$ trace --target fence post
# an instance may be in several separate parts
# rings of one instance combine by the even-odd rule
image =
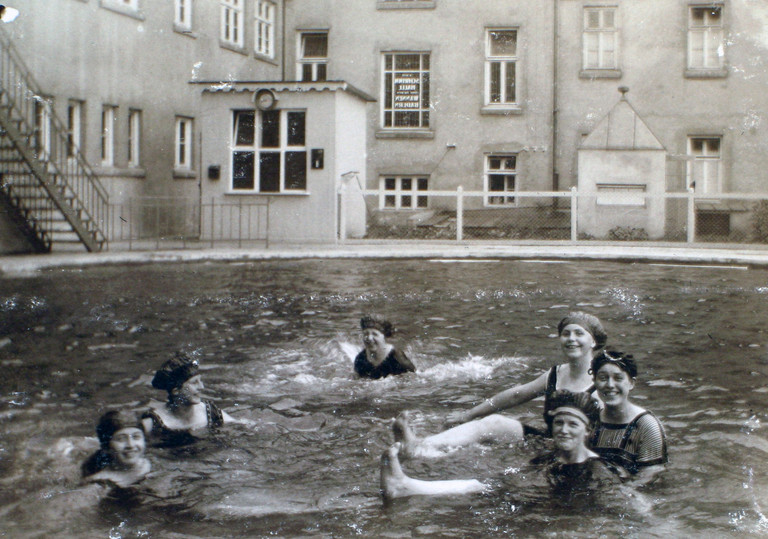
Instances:
[[[687,210],[687,242],[691,243],[695,242],[696,227],[695,222],[695,209],[694,188],[688,187]]]
[[[337,244],[339,241],[343,244],[346,240],[346,216],[347,192],[345,179],[342,177],[339,187],[339,215],[338,222],[339,230],[337,236]]]
[[[579,205],[578,191],[576,186],[572,186],[571,189],[571,241],[576,242],[578,241],[578,203]]]
[[[463,188],[461,185],[457,187],[456,214],[456,239],[459,243],[463,238]]]

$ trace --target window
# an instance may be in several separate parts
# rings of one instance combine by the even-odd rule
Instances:
[[[435,8],[435,0],[377,0],[377,9],[417,8],[418,9]]]
[[[694,70],[721,69],[724,64],[724,36],[722,18],[722,6],[689,6],[688,38],[688,68]]]
[[[300,34],[300,49],[297,78],[301,81],[325,81],[327,76],[327,54],[328,36],[326,32],[305,32]]]
[[[503,105],[516,103],[517,30],[501,30],[487,30],[486,38],[485,89],[485,105]]]
[[[646,186],[641,184],[603,184],[599,183],[596,185],[597,189],[596,205],[631,206],[643,207],[646,205],[645,198]]]
[[[516,200],[513,194],[516,188],[516,155],[487,155],[485,162],[485,177],[486,205],[493,206],[514,205]]]
[[[102,109],[101,126],[101,157],[102,165],[107,166],[114,166],[115,162],[114,150],[115,148],[115,125],[117,114],[117,107],[109,105],[105,105]]]
[[[238,47],[243,47],[242,22],[244,0],[221,0],[221,21],[220,38],[223,43]]]
[[[721,193],[721,137],[699,137],[688,138],[688,154],[691,159],[688,162],[687,178],[689,186],[694,188],[696,194]]]
[[[188,170],[192,169],[192,132],[193,122],[192,118],[178,116],[175,122],[175,150],[174,167],[177,169],[183,169]]]
[[[415,128],[429,128],[429,115],[430,55],[426,53],[385,53],[383,57],[384,66],[383,91],[383,127],[388,128],[404,129]]]
[[[618,69],[617,51],[618,41],[618,34],[616,24],[616,7],[588,7],[584,9],[583,34],[583,69]]]
[[[83,103],[80,101],[70,101],[68,105],[67,114],[67,157],[75,157],[82,145]]]
[[[275,31],[275,17],[276,9],[274,3],[264,0],[256,0],[255,25],[255,52],[273,59],[275,52],[275,39],[274,35]]]
[[[140,151],[141,129],[141,111],[137,110],[130,110],[128,118],[128,165],[131,167],[138,167],[140,164]]]
[[[428,195],[419,193],[428,191],[428,177],[400,176],[385,176],[380,179],[380,209],[407,210],[412,210],[426,208],[428,207]]]
[[[285,192],[305,192],[307,187],[307,155],[305,143],[306,119],[306,111],[270,110],[258,112],[251,110],[233,112],[233,121],[232,190],[239,192],[278,193]]]
[[[128,14],[137,14],[139,7],[139,0],[101,0],[101,6],[106,8],[110,8],[121,13]]]
[[[178,28],[186,30],[191,30],[192,26],[192,0],[174,0],[174,23]]]

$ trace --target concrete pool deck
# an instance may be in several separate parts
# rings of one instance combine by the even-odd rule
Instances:
[[[653,246],[638,244],[616,245],[551,244],[505,245],[499,244],[416,242],[349,242],[339,245],[299,245],[245,248],[181,249],[142,251],[109,251],[98,253],[60,253],[0,256],[0,273],[7,275],[32,273],[44,269],[101,265],[116,265],[213,261],[248,261],[281,259],[338,258],[411,258],[471,261],[481,259],[509,259],[563,262],[577,260],[598,260],[734,267],[740,269],[759,266],[768,266],[768,246],[751,246],[746,247],[720,246],[693,247],[677,245]]]

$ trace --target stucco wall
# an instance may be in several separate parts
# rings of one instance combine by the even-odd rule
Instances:
[[[644,229],[650,239],[661,239],[664,234],[665,212],[665,200],[658,197],[664,193],[666,156],[665,151],[631,151],[579,150],[578,217],[578,232],[598,238],[604,238],[612,228],[618,227]],[[645,200],[645,206],[618,205],[598,204],[598,184],[627,185],[643,185],[648,196]]]
[[[378,188],[380,175],[430,175],[430,189],[454,189],[461,184],[465,190],[482,190],[484,155],[489,152],[519,152],[519,183],[523,189],[548,189],[551,185],[550,172],[552,65],[551,3],[490,0],[471,3],[437,1],[432,9],[376,9],[377,2],[352,2],[340,0],[296,1],[288,4],[289,32],[310,29],[327,29],[329,33],[328,79],[348,81],[378,99],[377,104],[367,109],[368,148],[367,188]],[[431,118],[428,138],[410,138],[403,132],[399,137],[381,129],[382,53],[388,51],[421,51],[430,53],[430,84]],[[521,109],[520,113],[494,114],[483,112],[485,33],[488,27],[518,28],[518,92]],[[296,58],[296,36],[286,39],[287,73],[296,75],[290,65]],[[446,200],[435,198],[429,202],[432,207],[440,206]]]
[[[591,78],[580,77],[582,65],[583,6],[597,4],[581,0],[560,0],[560,46],[558,73],[558,167],[562,189],[577,184],[577,149],[583,133],[588,133],[610,108],[618,97],[617,87],[626,86],[633,106],[673,158],[684,157],[687,151],[686,142],[688,135],[722,135],[723,191],[766,191],[768,123],[768,94],[764,90],[768,82],[768,34],[765,30],[768,8],[765,3],[748,0],[732,0],[724,3],[725,56],[727,75],[720,78],[686,78],[687,25],[688,7],[694,4],[708,4],[681,0],[652,0],[614,3],[618,8],[620,78]]]

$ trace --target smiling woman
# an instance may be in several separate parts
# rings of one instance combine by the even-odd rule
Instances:
[[[663,469],[668,460],[666,438],[662,425],[652,413],[628,401],[630,391],[634,388],[637,374],[637,367],[632,355],[616,352],[603,351],[593,359],[590,370],[593,374],[598,395],[605,405],[600,415],[600,420],[593,433],[590,444],[593,449],[605,459],[620,467],[628,473],[627,478],[637,486],[652,482]]]
[[[602,459],[586,445],[588,435],[599,414],[600,406],[597,400],[587,393],[582,392],[558,391],[551,396],[552,410],[548,412],[552,419],[554,451],[540,456],[531,461],[546,478],[554,495],[571,497],[578,493],[603,489],[619,484],[619,480]],[[489,489],[488,485],[475,480],[446,480],[428,481],[415,479],[405,475],[400,465],[398,455],[401,445],[397,443],[384,453],[381,460],[380,475],[381,492],[385,499],[419,495],[437,496],[448,495],[463,495],[481,492]]]
[[[376,379],[383,378],[390,375],[401,374],[408,372],[415,372],[416,368],[407,356],[392,345],[386,342],[387,338],[392,336],[394,329],[389,321],[378,315],[366,315],[361,320],[362,337],[364,348],[355,359],[354,367],[356,372],[360,377]]]
[[[126,411],[110,411],[103,415],[99,421],[96,430],[101,448],[82,464],[82,473],[85,482],[109,482],[120,487],[126,487],[141,480],[149,473],[151,466],[149,462],[145,457],[145,438],[142,425],[134,413]]]
[[[551,368],[531,381],[505,390],[467,411],[450,413],[445,423],[455,426],[444,431],[421,439],[417,437],[410,427],[407,414],[401,414],[393,424],[395,440],[402,443],[405,455],[438,455],[445,449],[465,446],[483,442],[513,442],[521,439],[526,435],[536,435],[551,436],[552,429],[551,425],[552,417],[547,412],[552,409],[550,398],[558,390],[593,393],[594,388],[589,368],[594,352],[603,348],[607,340],[607,335],[599,318],[583,312],[571,312],[558,323],[558,333],[561,350],[568,362]],[[544,395],[544,411],[545,429],[522,424],[518,419],[495,413],[532,400]]]

